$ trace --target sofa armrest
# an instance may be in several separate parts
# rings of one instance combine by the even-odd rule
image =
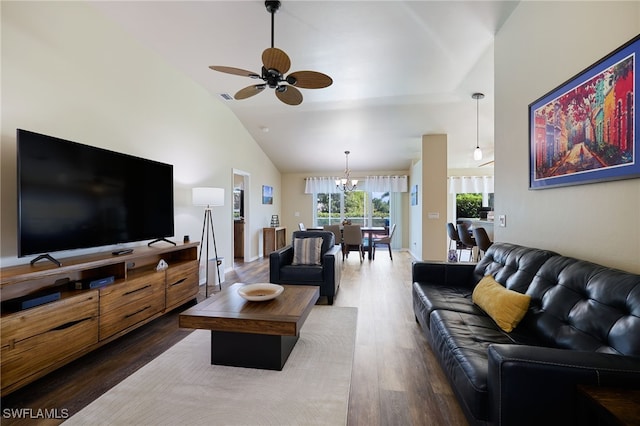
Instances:
[[[416,282],[443,285],[448,285],[456,287],[463,287],[471,289],[475,286],[476,282],[474,276],[474,272],[476,264],[472,263],[425,262],[424,261],[417,261],[412,263],[412,281]]]
[[[291,244],[270,253],[269,257],[270,279],[270,283],[280,283],[280,270],[284,265],[291,264],[293,260],[293,247]]]
[[[325,252],[323,261],[329,258],[333,258],[334,262],[336,260],[335,259],[341,256],[341,246],[339,245],[335,245],[326,252]]]
[[[491,410],[491,423],[499,425],[537,425],[552,422],[556,424],[574,424],[576,420],[576,409],[578,402],[576,386],[580,384],[613,387],[640,388],[640,358],[620,355],[520,345],[491,345],[488,350],[489,361],[488,370],[488,392]]]
[[[332,278],[335,294],[335,289],[337,289],[340,283],[341,273],[341,268],[336,266],[337,261],[341,256],[341,245],[335,245],[327,251],[323,256],[323,265],[325,277],[333,277]],[[326,282],[327,278],[325,278]]]

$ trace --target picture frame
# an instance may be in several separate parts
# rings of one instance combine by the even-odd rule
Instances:
[[[273,189],[271,186],[263,185],[262,188],[262,204],[273,204]]]
[[[637,69],[640,50],[640,35],[631,40],[529,105],[529,189],[542,189],[640,177],[640,144],[637,133],[637,125],[639,117],[637,92],[640,81]]]

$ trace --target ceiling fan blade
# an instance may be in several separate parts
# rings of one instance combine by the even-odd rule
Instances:
[[[486,162],[478,166],[478,167],[482,167],[492,164],[494,164],[495,161],[493,160]]]
[[[261,76],[254,72],[238,68],[222,66],[210,66],[209,68],[216,71],[237,75],[249,77],[254,78],[258,78]]]
[[[287,76],[287,81],[291,84],[297,87],[302,88],[308,88],[312,89],[323,88],[330,86],[334,81],[327,75],[319,72],[311,71],[297,71]],[[295,81],[291,80],[295,78]]]
[[[288,72],[291,66],[291,62],[287,54],[283,51],[277,48],[272,48],[265,49],[262,55],[262,60],[264,65],[266,69],[274,69],[278,71],[282,74],[284,74]]]
[[[294,87],[289,85],[284,85],[286,86],[281,86],[275,90],[276,96],[283,102],[289,105],[298,105],[302,102],[303,98],[302,94],[299,90]]]
[[[258,85],[254,85],[246,87],[240,90],[236,93],[234,97],[236,100],[240,100],[248,98],[257,94],[261,92],[265,89],[266,84],[260,84]]]

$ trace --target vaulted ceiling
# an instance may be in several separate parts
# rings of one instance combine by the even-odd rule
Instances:
[[[293,107],[280,102],[269,87],[255,96],[242,100],[224,100],[221,94],[234,95],[238,90],[261,81],[211,70],[210,65],[231,66],[260,73],[262,51],[271,46],[271,17],[262,1],[125,1],[91,2],[95,8],[165,60],[168,65],[187,75],[231,109],[281,172],[334,172],[344,168],[344,150],[350,150],[349,165],[352,170],[380,171],[407,170],[412,160],[419,157],[422,134],[448,134],[448,167],[458,169],[475,168],[493,160],[493,36],[519,3],[512,1],[284,1],[275,16],[274,45],[287,53],[291,59],[291,71],[314,70],[330,75],[334,83],[325,89],[300,89],[304,98],[302,104]],[[478,162],[472,158],[477,136],[485,157]],[[480,91],[487,96],[476,104],[471,95]]]

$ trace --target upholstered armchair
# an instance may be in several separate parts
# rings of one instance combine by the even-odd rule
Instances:
[[[299,285],[316,285],[320,287],[320,296],[327,296],[328,305],[332,305],[340,284],[341,272],[340,264],[336,261],[341,257],[341,245],[335,245],[335,237],[333,233],[328,231],[294,231],[292,238],[292,244],[270,253],[270,282],[276,284]]]

